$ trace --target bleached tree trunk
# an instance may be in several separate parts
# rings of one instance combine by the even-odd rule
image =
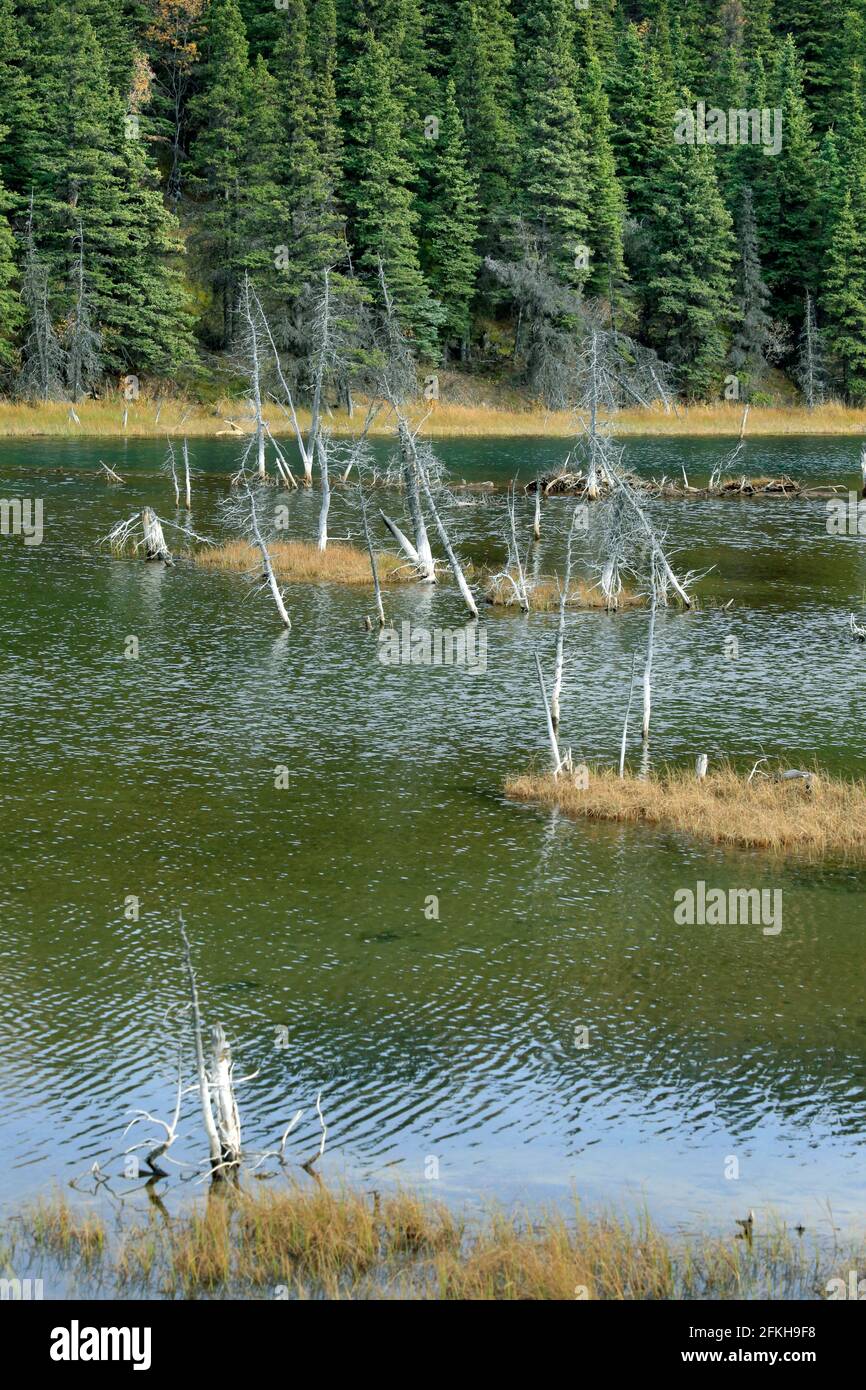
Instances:
[[[290,417],[304,470],[304,486],[312,486],[314,460],[317,455],[317,445],[321,421],[321,411],[327,366],[332,354],[331,333],[330,272],[326,270],[323,277],[323,294],[316,317],[318,342],[311,411],[311,425],[306,441],[301,430],[292,395],[285,378],[273,336],[257,295],[253,292],[253,297],[269,340],[279,381],[287,402]]]
[[[533,537],[536,542],[539,542],[541,538],[541,481],[539,478],[537,482],[535,496],[535,505],[533,531]]]
[[[657,602],[655,581],[653,587],[647,650],[643,676],[643,713],[642,736],[644,743],[648,743],[649,735],[652,694],[652,667],[654,647],[655,627]]]
[[[599,493],[597,458],[598,452],[597,429],[598,399],[598,354],[597,333],[593,329],[591,337],[590,380],[590,433],[589,437],[590,455],[586,488],[586,495],[591,500],[597,500]]]
[[[191,510],[191,483],[188,440],[185,436],[183,443],[183,452],[185,483],[185,504],[187,511]]]
[[[551,751],[553,776],[557,779],[561,766],[561,758],[556,733],[554,728],[543,675],[540,659],[536,650],[534,656],[539,684],[545,711],[547,728]]]
[[[435,565],[420,501],[419,482],[419,475],[421,471],[413,438],[407,422],[400,416],[399,421],[399,429],[401,449],[403,460],[403,476],[406,489],[407,503],[415,540],[416,562],[422,579],[426,582],[436,583]]]
[[[250,526],[254,541],[260,552],[262,559],[264,571],[264,577],[274,600],[279,616],[287,629],[291,629],[291,623],[275,573],[267,545],[262,535],[258,522],[255,500],[247,484],[247,492],[250,509]]]
[[[650,542],[653,558],[686,607],[691,609],[692,601],[675,574],[653,529],[631,489],[620,477],[615,477],[616,483],[633,510]]]
[[[420,559],[416,549],[398,526],[380,509],[380,514],[386,526],[409,561],[416,566],[420,566]]]
[[[636,662],[636,654],[634,654],[632,664],[629,694],[621,742],[619,768],[619,775],[620,779],[624,778],[625,761],[627,742],[628,728],[634,688],[634,681]]]
[[[179,509],[180,501],[180,495],[173,444],[169,440],[169,449],[166,462],[175,493],[175,506]]]
[[[419,470],[424,493],[451,568],[465,603],[473,618],[478,619],[478,609],[473,595],[452,545],[433,498],[423,466],[419,465]]]
[[[220,1147],[222,1165],[235,1166],[239,1163],[241,1155],[241,1125],[233,1087],[231,1051],[222,1025],[218,1023],[213,1026],[211,1033],[212,1049],[211,1076],[216,1109],[216,1125]]]
[[[551,715],[554,729],[558,732],[560,721],[560,703],[563,679],[564,657],[565,617],[571,578],[573,555],[573,539],[577,512],[575,507],[572,511],[572,517],[567,540],[566,560],[564,584],[560,594],[559,617],[557,636],[555,669],[551,700]]]
[[[514,564],[517,570],[517,577],[516,587],[522,611],[526,613],[530,612],[530,604],[523,565],[520,556],[516,528],[515,507],[516,509],[515,488],[512,484],[507,501],[507,506],[510,524],[511,548]]]
[[[246,346],[249,352],[251,396],[253,408],[257,466],[258,477],[262,480],[266,479],[265,426],[263,415],[261,391],[261,373],[258,332],[253,311],[254,302],[261,315],[261,307],[249,280],[249,275],[245,272],[242,292],[240,296],[240,311],[245,322],[247,331]]]
[[[210,1082],[205,1064],[202,1034],[202,1024],[195,973],[192,962],[190,946],[182,917],[180,929],[184,947],[186,968],[191,999],[197,1075],[200,1101],[204,1126],[206,1132],[212,1169],[219,1170],[222,1162],[222,1150],[211,1102]],[[215,1177],[222,1176],[217,1170]]]
[[[326,443],[320,434],[317,443],[317,450],[319,458],[322,498],[318,522],[317,548],[321,553],[326,550],[328,541],[327,526],[331,494],[329,481],[328,450]]]
[[[362,521],[366,545],[370,562],[378,620],[380,629],[384,628],[386,624],[376,558],[369,527],[366,503],[362,478],[359,482],[359,493]]]
[[[141,520],[144,542],[145,557],[148,561],[161,560],[168,565],[172,565],[172,557],[165,541],[164,534],[159,519],[151,507],[145,507],[141,513]]]

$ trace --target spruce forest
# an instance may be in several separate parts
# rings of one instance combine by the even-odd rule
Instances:
[[[304,390],[319,285],[329,269],[350,365],[341,389],[362,388],[380,280],[387,283],[419,366],[497,375],[549,405],[562,405],[586,323],[601,320],[656,356],[682,400],[763,399],[780,383],[811,405],[830,396],[857,405],[866,400],[866,140],[864,134],[865,6],[831,0],[348,0],[79,0],[0,0],[0,389],[12,398],[77,400],[112,387],[126,374],[204,395],[230,382],[239,293],[247,273],[268,316],[288,374]]]

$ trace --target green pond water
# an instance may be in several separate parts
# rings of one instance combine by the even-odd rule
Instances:
[[[317,1092],[330,1130],[322,1173],[374,1186],[398,1179],[450,1199],[564,1200],[649,1209],[667,1226],[727,1228],[752,1205],[819,1228],[861,1229],[866,1211],[866,929],[863,871],[772,862],[753,854],[723,852],[668,833],[580,824],[503,799],[504,777],[547,757],[532,658],[536,643],[551,670],[556,616],[483,612],[487,669],[384,666],[362,620],[373,607],[367,590],[288,585],[293,631],[283,634],[271,605],[234,576],[116,559],[96,544],[115,521],[147,503],[177,521],[159,442],[33,440],[0,443],[0,494],[44,499],[44,543],[0,536],[0,980],[0,1167],[3,1199],[10,1204],[101,1164],[122,1190],[121,1135],[133,1106],[170,1115],[184,990],[176,924],[182,911],[194,945],[205,1016],[224,1022],[241,1071],[258,1073],[239,1093],[247,1146],[271,1147],[298,1108],[307,1110],[287,1149],[299,1161],[318,1147]],[[849,611],[863,612],[866,538],[827,534],[825,502],[651,503],[682,568],[711,571],[701,583],[702,611],[658,618],[651,756],[656,761],[769,754],[866,777],[866,652],[846,632]],[[562,739],[577,759],[616,760],[633,653],[645,650],[646,612],[570,614]],[[783,890],[783,929],[675,925],[674,892],[699,882]],[[783,439],[750,443],[744,470],[856,486],[859,440]],[[563,459],[563,443],[520,439],[442,443],[438,452],[456,479],[527,477]],[[706,479],[726,441],[630,440],[625,461],[645,473]],[[194,529],[215,536],[237,448],[231,441],[194,441]],[[503,495],[468,498],[451,512],[454,541],[476,561],[505,557]],[[458,591],[446,581],[435,591],[411,584],[387,595],[389,617],[434,629],[464,624]],[[568,503],[549,502],[535,572],[561,571]],[[204,1152],[194,1097],[189,1097],[175,1156],[198,1160]],[[313,535],[318,498],[298,493],[288,499],[291,534]],[[335,492],[330,529],[336,537],[359,529],[346,497]],[[100,458],[128,479],[120,490],[93,476]],[[123,912],[129,895],[141,899],[137,922]],[[139,638],[139,660],[124,657],[128,636]],[[289,769],[287,789],[274,787],[278,766]]]

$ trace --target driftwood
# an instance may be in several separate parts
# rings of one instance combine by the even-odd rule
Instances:
[[[125,480],[105,463],[100,460],[100,471],[105,477],[105,482],[113,484],[124,484]]]
[[[834,496],[845,488],[833,485],[806,486],[787,476],[750,478],[744,475],[739,478],[727,477],[710,486],[700,487],[690,486],[684,472],[682,481],[671,478],[645,479],[629,471],[622,476],[635,493],[667,500],[737,500],[750,498],[814,500]],[[556,473],[528,482],[524,492],[531,494],[541,490],[546,497],[564,495],[588,501],[607,499],[615,490],[615,483],[597,477],[593,491],[588,476],[581,471],[560,470]]]

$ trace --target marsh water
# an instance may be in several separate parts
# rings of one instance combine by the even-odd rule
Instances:
[[[241,1071],[257,1073],[239,1093],[249,1148],[272,1147],[298,1108],[306,1111],[287,1148],[300,1161],[318,1148],[317,1093],[329,1127],[323,1171],[375,1187],[397,1179],[454,1200],[583,1200],[591,1206],[647,1207],[665,1226],[727,1228],[752,1205],[813,1228],[861,1229],[866,1211],[866,932],[863,871],[724,852],[667,832],[575,823],[504,799],[504,777],[546,759],[545,733],[531,658],[536,643],[551,668],[555,616],[485,610],[486,668],[384,666],[362,619],[373,607],[367,590],[288,585],[291,634],[241,577],[115,558],[97,541],[145,502],[177,521],[160,442],[32,440],[0,444],[0,492],[44,500],[44,543],[0,536],[0,973],[0,1166],[3,1200],[15,1201],[100,1166],[118,1176],[130,1110],[171,1114],[185,996],[177,924],[182,912],[194,947],[205,1016],[224,1022]],[[849,640],[848,613],[864,609],[866,537],[828,535],[824,501],[652,503],[682,566],[705,571],[700,612],[663,612],[658,622],[651,757],[657,762],[783,754],[792,764],[815,759],[834,772],[866,776],[866,648]],[[645,651],[647,613],[571,613],[562,738],[577,758],[616,761],[633,655]],[[697,884],[782,889],[784,928],[674,925],[674,891]],[[743,470],[856,486],[859,440],[780,439],[751,442]],[[526,478],[564,458],[560,441],[442,442],[438,452],[456,479]],[[705,479],[729,441],[630,440],[625,461],[645,473]],[[193,528],[216,536],[236,444],[194,440]],[[505,558],[502,498],[469,494],[451,516],[460,551],[481,562]],[[389,617],[434,629],[463,625],[459,594],[447,581],[435,591],[409,584],[387,594]],[[567,503],[551,500],[532,568],[561,572]],[[200,1120],[189,1096],[176,1157],[201,1158]],[[289,497],[291,534],[313,535],[317,496]],[[347,497],[334,493],[332,535],[359,531]],[[107,487],[94,473],[100,458],[124,475],[126,487]]]

